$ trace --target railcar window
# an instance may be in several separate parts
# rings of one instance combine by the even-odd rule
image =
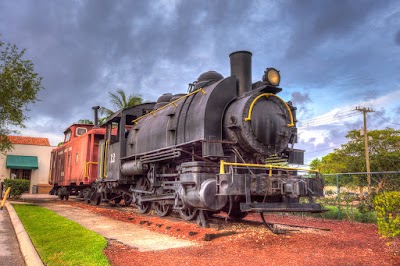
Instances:
[[[65,135],[65,141],[63,142],[68,142],[70,140],[71,136],[71,130],[68,130]]]
[[[87,129],[86,128],[78,127],[76,130],[76,135],[79,136],[80,136],[86,133],[87,131]]]
[[[118,142],[119,142],[119,134],[118,136],[119,128],[119,123],[117,122],[113,122],[107,125],[107,139],[110,140],[110,144],[112,144]]]
[[[79,160],[79,155],[77,152],[75,158],[75,163],[77,164]]]

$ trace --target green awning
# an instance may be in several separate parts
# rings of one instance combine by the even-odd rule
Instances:
[[[23,156],[11,155],[7,155],[6,166],[6,168],[15,169],[38,169],[38,161],[37,156]]]

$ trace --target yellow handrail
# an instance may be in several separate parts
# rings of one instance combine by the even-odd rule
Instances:
[[[181,100],[199,92],[202,92],[203,94],[207,94],[206,93],[203,88],[199,88],[199,89],[183,96],[174,101],[167,104],[161,107],[146,114],[134,120],[132,120],[133,123],[138,124],[138,121],[150,115],[155,116],[155,113],[168,107],[169,106],[174,105],[176,108],[178,105],[176,103]]]
[[[89,178],[89,165],[92,164],[96,165],[99,163],[97,162],[85,162],[85,167],[84,172],[85,170],[84,178]]]
[[[107,156],[109,145],[109,140],[106,140],[105,145],[104,155],[103,168],[103,177],[106,178],[107,178],[106,165],[107,160]]]
[[[0,207],[0,210],[2,210],[4,206],[6,199],[7,199],[11,189],[11,187],[8,187],[6,191]]]
[[[251,167],[268,168],[269,170],[269,176],[272,176],[272,169],[295,170],[293,171],[303,171],[319,173],[319,172],[320,171],[301,168],[285,167],[268,164],[251,164],[241,163],[225,162],[224,160],[220,160],[220,174],[225,174],[225,166],[232,166],[247,167]]]
[[[288,105],[283,99],[276,95],[271,93],[263,93],[265,94],[261,94],[254,99],[250,106],[249,110],[248,115],[245,119],[245,121],[250,121],[251,119],[251,115],[255,104],[258,100],[259,99],[264,96],[268,98],[268,97],[272,96],[277,98],[283,102],[289,113],[290,119],[290,124],[286,125],[289,127],[293,127],[294,125],[293,115]]]

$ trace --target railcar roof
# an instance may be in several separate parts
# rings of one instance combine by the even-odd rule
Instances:
[[[121,109],[113,114],[113,115],[106,119],[106,120],[103,124],[103,125],[111,121],[112,121],[116,118],[120,118],[122,116],[122,112],[128,110],[135,108],[139,108],[148,105],[153,105],[156,103],[154,102],[147,102],[145,103],[144,103],[123,109]]]

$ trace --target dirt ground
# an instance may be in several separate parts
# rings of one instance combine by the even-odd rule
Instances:
[[[378,236],[376,225],[309,218],[304,218],[296,216],[266,215],[266,219],[270,222],[295,225],[306,225],[314,228],[301,228],[280,226],[281,229],[294,230],[284,234],[274,234],[263,226],[258,214],[253,214],[246,217],[244,223],[235,223],[229,222],[222,218],[214,219],[211,228],[199,228],[196,223],[189,223],[173,218],[162,218],[152,215],[141,215],[127,208],[112,209],[88,205],[78,202],[69,201],[62,204],[71,204],[111,218],[140,225],[151,230],[179,238],[197,242],[200,245],[193,247],[179,248],[163,251],[141,252],[111,240],[105,252],[113,266],[125,265],[247,265],[400,265],[400,239],[398,238],[391,242]]]

